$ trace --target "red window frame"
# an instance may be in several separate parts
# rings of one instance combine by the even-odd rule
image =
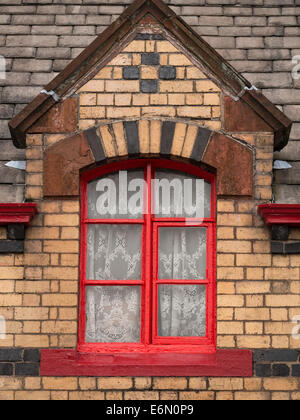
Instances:
[[[81,179],[81,244],[80,267],[80,293],[78,351],[82,352],[111,353],[215,353],[216,349],[216,180],[215,175],[189,164],[161,159],[139,159],[112,163],[83,173]],[[86,317],[85,310],[86,303],[85,298],[85,290],[87,285],[120,285],[127,286],[138,285],[142,287],[141,324],[141,343],[85,343],[85,321]],[[89,224],[133,224],[142,226],[142,279],[134,281],[92,281],[86,280],[87,228]],[[88,219],[88,196],[87,187],[89,182],[109,174],[122,170],[139,169],[144,167],[145,179],[148,185],[148,197],[147,202],[148,210],[142,219]],[[168,169],[185,173],[204,179],[211,183],[211,217],[200,220],[195,218],[188,219],[184,218],[156,218],[151,212],[151,183],[156,169]],[[157,322],[157,288],[159,283],[168,284],[205,284],[207,288],[206,323],[206,337],[158,337],[156,328]],[[187,220],[189,227],[205,227],[207,231],[207,275],[205,280],[158,280],[156,273],[158,272],[158,248],[159,228],[164,227],[184,226]]]

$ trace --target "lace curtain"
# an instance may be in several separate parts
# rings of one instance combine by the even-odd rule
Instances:
[[[89,225],[87,236],[87,280],[141,280],[141,248],[142,226],[128,225]]]
[[[205,336],[206,332],[206,286],[202,285],[159,285],[158,300],[158,332],[159,336],[181,337],[198,337]],[[199,228],[185,227],[173,228],[161,228],[159,234],[159,279],[187,280],[206,279],[206,237],[207,233],[205,228]]]
[[[139,343],[141,339],[141,286],[128,286],[125,282],[124,286],[87,286],[86,291],[86,342],[95,343]],[[142,279],[142,225],[89,224],[87,234],[87,253],[86,276],[87,280],[121,281]],[[162,227],[159,235],[158,278],[165,280],[193,280],[206,279],[206,247],[207,233],[206,228],[196,227]],[[203,337],[206,332],[206,285],[182,285],[158,285],[158,335],[164,337]],[[113,215],[108,214],[104,216],[99,214],[99,187],[99,179],[90,183],[88,189],[88,211],[90,219],[107,218],[131,219],[141,217],[142,213],[136,214],[119,214],[119,191],[122,187],[119,182],[119,172],[105,177],[116,184],[116,190],[111,190],[115,196],[117,213]],[[196,184],[194,184],[190,205],[195,206],[196,202],[204,208],[205,217],[210,217],[210,184],[205,182],[202,197],[196,201]],[[157,172],[157,179],[167,178],[169,182],[174,179],[187,179],[188,175],[168,171]],[[177,197],[172,192],[171,197],[170,216],[179,217]],[[143,171],[131,171],[127,173],[128,181],[141,180],[145,177]],[[129,192],[127,197],[128,202],[134,193]],[[191,214],[183,213],[182,217],[191,217]],[[162,206],[158,212],[161,214]]]
[[[206,286],[202,285],[159,285],[158,296],[158,335],[164,337],[204,337],[206,334]]]
[[[188,227],[159,228],[159,279],[192,280],[201,280],[206,278],[206,228]]]
[[[202,218],[209,218],[211,214],[211,184],[201,179],[192,176],[188,174],[185,174],[175,171],[160,170],[156,171],[155,178],[157,181],[160,188],[156,187],[153,188],[153,203],[152,201],[153,212],[159,217],[170,217],[191,218],[195,217]]]
[[[130,171],[121,171],[93,181],[88,184],[88,217],[91,219],[131,219],[142,218],[143,214],[144,197],[143,194],[144,190],[143,185],[144,175],[143,171],[132,170]],[[185,218],[200,217],[210,217],[211,209],[211,187],[210,183],[192,176],[178,172],[161,170],[156,172],[155,178],[159,184],[153,183],[153,202],[152,200],[153,212],[159,217],[181,217]]]
[[[117,342],[121,343],[140,342],[141,304],[141,287],[131,286],[91,286],[86,288],[86,341],[94,343]],[[87,239],[87,280],[141,280],[141,243],[142,227],[131,225],[89,225]]]
[[[131,170],[129,171],[122,171],[112,174],[107,175],[100,179],[93,181],[88,184],[88,217],[91,219],[135,219],[143,217],[143,192],[144,170]]]
[[[86,342],[91,343],[111,343],[115,342],[122,343],[132,343],[140,342],[141,316],[141,287],[137,286],[95,286],[86,288]]]

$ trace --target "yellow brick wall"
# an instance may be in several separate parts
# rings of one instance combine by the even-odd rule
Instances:
[[[300,315],[300,257],[270,255],[270,233],[257,213],[257,205],[272,200],[273,137],[268,134],[228,133],[233,136],[252,145],[255,153],[255,199],[217,199],[217,234],[218,348],[274,349],[299,349],[299,340],[293,340],[291,333],[294,326],[291,321],[295,315]],[[27,137],[27,182],[26,199],[38,202],[39,213],[27,230],[24,256],[0,255],[0,313],[7,321],[7,340],[0,340],[0,347],[49,348],[75,348],[77,339],[79,271],[80,221],[79,200],[43,200],[43,150],[66,136],[65,134],[46,134]],[[194,122],[216,130],[221,129],[220,108],[220,93],[217,87],[170,45],[162,41],[152,42],[143,41],[133,43],[80,91],[80,118],[77,128],[84,129],[109,119],[167,116]],[[23,378],[0,377],[0,399],[143,399],[300,399],[299,379],[294,378]],[[160,92],[156,95],[139,93],[136,83],[122,83],[122,66],[129,64],[140,65],[141,53],[159,51],[161,64],[176,66],[179,81],[160,82]],[[155,69],[146,67],[141,72],[147,78],[156,76]],[[291,231],[291,239],[300,240],[299,228]],[[5,238],[5,230],[0,227],[0,238]]]
[[[299,379],[295,378],[196,378],[163,378],[159,377],[149,378],[134,378],[130,377],[100,378],[81,377],[59,378],[48,377],[40,378],[20,378],[0,377],[0,400],[111,400],[190,400],[300,400]]]

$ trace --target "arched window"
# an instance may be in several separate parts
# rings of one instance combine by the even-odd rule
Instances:
[[[165,160],[148,159],[114,163],[90,171],[82,175],[81,192],[82,205],[81,210],[82,229],[81,240],[81,269],[79,351],[112,352],[214,352],[216,347],[215,256],[215,213],[215,176],[191,165]]]

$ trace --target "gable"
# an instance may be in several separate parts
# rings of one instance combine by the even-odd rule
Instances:
[[[91,82],[97,80],[98,88],[101,84],[101,78],[95,79],[96,75],[119,55],[119,60],[126,60],[127,48],[131,48],[132,43],[139,34],[158,36],[157,43],[161,34],[172,43],[172,49],[175,43],[184,54],[186,60],[192,61],[195,67],[204,73],[209,80],[221,88],[223,93],[235,101],[238,109],[240,102],[253,111],[255,118],[262,119],[275,135],[275,151],[285,146],[288,141],[292,122],[287,118],[233,68],[212,48],[203,40],[180,18],[160,0],[136,0],[123,14],[120,18],[105,31],[76,59],[45,88],[39,96],[9,123],[14,143],[17,147],[25,147],[26,141],[26,135],[32,128],[36,131],[35,125],[45,113],[55,107],[57,102],[61,103],[84,86],[90,86]],[[192,91],[183,93],[198,94],[197,81]],[[176,112],[184,117],[185,110],[177,108]],[[109,112],[105,109],[105,116],[100,116],[99,119],[108,118]],[[135,91],[137,83],[127,83]],[[188,117],[209,119],[202,116],[197,115]],[[115,80],[113,78],[109,83],[112,89]],[[158,94],[179,93],[167,91]],[[102,79],[104,86],[108,85],[107,81]],[[103,115],[103,111],[98,108],[97,112]],[[159,86],[168,85],[167,80]],[[143,39],[137,40],[146,45]],[[147,47],[152,48],[150,42]],[[138,92],[124,92],[128,93],[140,93]],[[160,52],[161,57],[165,52]],[[83,118],[93,120],[95,118]],[[199,93],[208,93],[204,91]]]

